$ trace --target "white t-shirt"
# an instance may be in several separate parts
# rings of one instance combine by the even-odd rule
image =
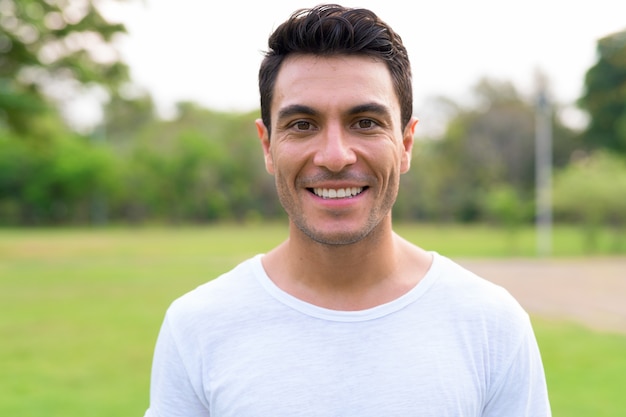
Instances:
[[[244,262],[226,274],[191,291],[174,302],[168,310],[156,345],[151,382],[150,405],[145,417],[254,417],[335,416],[382,417],[402,416],[439,417],[544,417],[551,416],[542,362],[528,316],[506,290],[475,275],[435,252],[432,267],[415,288],[392,302],[361,311],[333,311],[303,302],[278,288],[265,273],[259,255]]]

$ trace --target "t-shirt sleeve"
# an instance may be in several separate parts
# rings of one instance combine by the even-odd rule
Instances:
[[[521,341],[514,354],[510,356],[502,374],[498,376],[489,390],[489,397],[483,412],[483,417],[550,417],[551,413],[542,361],[536,339],[529,319],[526,325],[521,331],[523,335]]]
[[[197,381],[193,381],[194,377],[198,370],[190,372],[191,362],[184,362],[178,342],[167,315],[161,327],[155,349],[151,375],[150,396],[150,405],[144,417],[206,417],[210,416],[206,401],[203,402],[201,389],[197,387]]]

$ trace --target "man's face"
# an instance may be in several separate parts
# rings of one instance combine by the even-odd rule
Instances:
[[[261,121],[256,122],[265,155],[266,168],[275,178],[279,198],[294,226],[309,238],[320,243],[334,245],[355,243],[368,236],[375,228],[391,227],[391,209],[396,199],[400,175],[409,169],[414,129],[417,121],[413,119],[405,129],[401,126],[400,107],[389,72],[385,64],[368,57],[322,57],[310,55],[300,55],[286,58],[277,77],[271,111],[271,138]]]

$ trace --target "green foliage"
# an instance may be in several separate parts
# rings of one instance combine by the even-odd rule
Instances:
[[[34,0],[0,0],[0,197],[0,224],[85,223],[92,220],[131,221],[201,222],[283,217],[284,213],[276,197],[272,177],[265,174],[262,155],[253,123],[256,113],[242,114],[215,113],[191,103],[180,103],[178,117],[168,121],[156,119],[151,96],[128,88],[128,69],[114,49],[114,37],[125,32],[123,25],[105,21],[95,0],[50,1]],[[460,221],[495,221],[510,225],[531,219],[527,210],[534,197],[534,105],[509,83],[485,79],[476,84],[473,103],[468,107],[446,100],[451,117],[443,136],[417,141],[411,171],[403,176],[394,215],[401,220]],[[552,122],[554,170],[569,166],[573,155],[585,145],[626,153],[626,32],[620,32],[598,41],[598,60],[585,76],[586,91],[580,102],[592,118],[583,136],[561,125],[556,104]],[[105,106],[105,121],[90,139],[70,132],[60,117],[55,102],[47,98],[53,86],[71,95],[96,87],[106,90],[111,101]],[[591,237],[600,222],[623,225],[621,213],[605,213],[607,204],[596,210],[563,205],[586,206],[594,204],[558,195],[559,218],[575,218],[586,223]],[[575,195],[575,185],[561,185],[574,191],[557,192],[566,195]],[[591,186],[596,193],[606,186]],[[511,190],[497,189],[503,183]],[[621,210],[619,203],[609,204]]]
[[[120,84],[128,79],[128,69],[119,59],[112,45],[115,35],[126,32],[123,25],[110,23],[105,20],[92,0],[84,0],[59,2],[35,0],[1,0],[0,5],[0,54],[0,124],[22,134],[31,132],[29,120],[49,109],[45,95],[52,85],[63,85],[65,90],[80,91],[79,86],[99,85],[114,91]]]
[[[60,126],[54,135],[40,136],[38,140],[0,130],[0,224],[86,223],[90,221],[120,220],[129,221],[203,222],[229,219],[241,221],[256,218],[281,216],[282,211],[274,192],[273,177],[265,173],[262,154],[253,122],[257,114],[231,114],[211,112],[190,103],[181,104],[180,116],[173,120],[165,121],[147,117],[130,129],[126,123],[118,125],[120,137],[109,139],[109,129],[99,130],[91,140],[68,131]]]
[[[517,250],[517,235],[522,226],[532,217],[532,207],[525,201],[521,198],[515,188],[507,184],[499,184],[486,191],[483,200],[483,210],[488,220],[506,229],[509,235],[509,248],[514,254]]]
[[[617,230],[616,239],[621,236],[620,229],[624,229],[626,225],[626,164],[622,158],[606,152],[598,151],[586,157],[579,159],[557,174],[554,185],[554,206],[556,213],[564,218],[581,222],[586,232],[588,248],[595,251],[598,229],[604,224],[612,224]],[[616,240],[616,247],[621,246],[621,242]]]
[[[535,105],[526,101],[510,83],[483,80],[475,87],[475,107],[465,108],[452,104],[452,116],[443,137],[417,142],[411,171],[403,177],[403,188],[399,197],[397,214],[402,218],[423,218],[441,221],[474,221],[484,219],[485,209],[490,203],[483,200],[490,197],[482,191],[488,190],[499,184],[506,184],[512,187],[520,200],[529,201],[533,199],[535,183]],[[565,165],[579,145],[574,132],[563,126],[557,118],[553,118],[554,163],[556,167]]]
[[[151,96],[144,92],[139,92],[132,95],[125,96],[118,94],[114,94],[104,108],[104,116],[105,120],[97,133],[107,140],[111,145],[118,149],[130,146],[134,140],[136,135],[147,125],[151,123],[155,120],[155,107]]]
[[[504,184],[500,184],[490,189],[486,194],[484,201],[484,209],[490,219],[501,225],[505,226],[508,229],[514,229],[519,228],[528,217],[528,212],[529,208],[521,198],[513,187]]]
[[[256,114],[229,114],[210,112],[191,103],[182,103],[178,117],[171,121],[154,121],[144,126],[137,134],[135,141],[125,147],[124,191],[110,202],[115,213],[137,221],[157,218],[176,223],[186,221],[213,221],[221,219],[243,220],[248,217],[275,216],[279,208],[273,190],[273,178],[264,172],[262,154],[253,123]]]
[[[611,35],[599,40],[597,46],[598,61],[587,71],[585,79],[585,92],[580,101],[581,106],[586,109],[591,117],[590,123],[585,133],[584,138],[588,146],[592,148],[603,148],[626,155],[626,30]]]
[[[95,194],[110,191],[114,185],[114,157],[108,149],[93,144],[80,137],[53,137],[44,145],[29,140],[19,139],[5,132],[0,138],[0,224],[29,223],[47,223],[89,221],[90,205]]]

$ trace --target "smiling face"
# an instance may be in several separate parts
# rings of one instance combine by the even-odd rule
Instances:
[[[388,69],[384,63],[365,56],[340,56],[322,57],[311,55],[296,55],[288,58],[283,62],[276,81],[273,101],[271,107],[271,139],[268,130],[259,119],[257,125],[264,152],[266,168],[275,178],[279,198],[289,217],[295,232],[322,244],[339,245],[355,243],[371,235],[374,230],[391,230],[391,209],[396,199],[400,175],[409,169],[414,130],[417,120],[412,120],[406,127],[401,126],[400,107]]]

